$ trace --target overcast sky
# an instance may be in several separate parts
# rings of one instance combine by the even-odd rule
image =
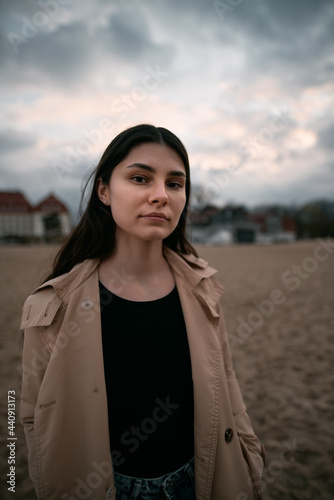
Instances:
[[[334,0],[136,0],[110,1],[104,0],[0,0],[1,49],[1,116],[0,120],[1,190],[22,190],[33,204],[52,191],[75,212],[81,193],[82,179],[94,167],[105,148],[117,133],[133,124],[146,123],[167,127],[179,136],[189,152],[193,184],[201,185],[208,201],[223,204],[233,202],[251,206],[270,203],[300,204],[315,199],[334,199]]]

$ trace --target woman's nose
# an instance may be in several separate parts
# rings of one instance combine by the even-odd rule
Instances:
[[[155,204],[163,206],[167,204],[168,202],[168,196],[167,194],[165,185],[159,184],[152,187],[152,192],[151,190],[149,202],[152,204]]]

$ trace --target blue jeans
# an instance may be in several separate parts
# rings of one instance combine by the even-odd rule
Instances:
[[[114,476],[115,485],[117,490],[116,500],[195,500],[194,462],[194,457],[188,463],[172,473],[156,478],[151,479],[131,477],[115,473]],[[109,492],[107,498],[113,499]]]

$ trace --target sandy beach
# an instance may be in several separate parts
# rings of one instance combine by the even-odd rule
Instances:
[[[266,500],[334,500],[334,241],[323,239],[286,244],[263,246],[251,245],[216,247],[197,246],[200,255],[218,270],[218,278],[226,288],[223,300],[223,307],[237,374],[254,428],[264,444],[267,452],[267,463],[263,480]],[[1,246],[0,251],[1,285],[0,334],[1,399],[0,440],[1,499],[32,500],[36,499],[28,474],[27,455],[23,430],[19,420],[19,404],[21,377],[21,355],[19,323],[22,305],[26,297],[48,272],[51,259],[57,248],[52,246]],[[15,446],[8,447],[8,395],[14,397],[16,417],[15,426]],[[9,458],[15,456],[15,493],[8,491]]]

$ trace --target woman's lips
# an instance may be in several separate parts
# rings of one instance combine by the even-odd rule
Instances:
[[[159,221],[160,222],[168,220],[166,215],[162,213],[154,212],[141,216],[143,218],[155,221]]]

